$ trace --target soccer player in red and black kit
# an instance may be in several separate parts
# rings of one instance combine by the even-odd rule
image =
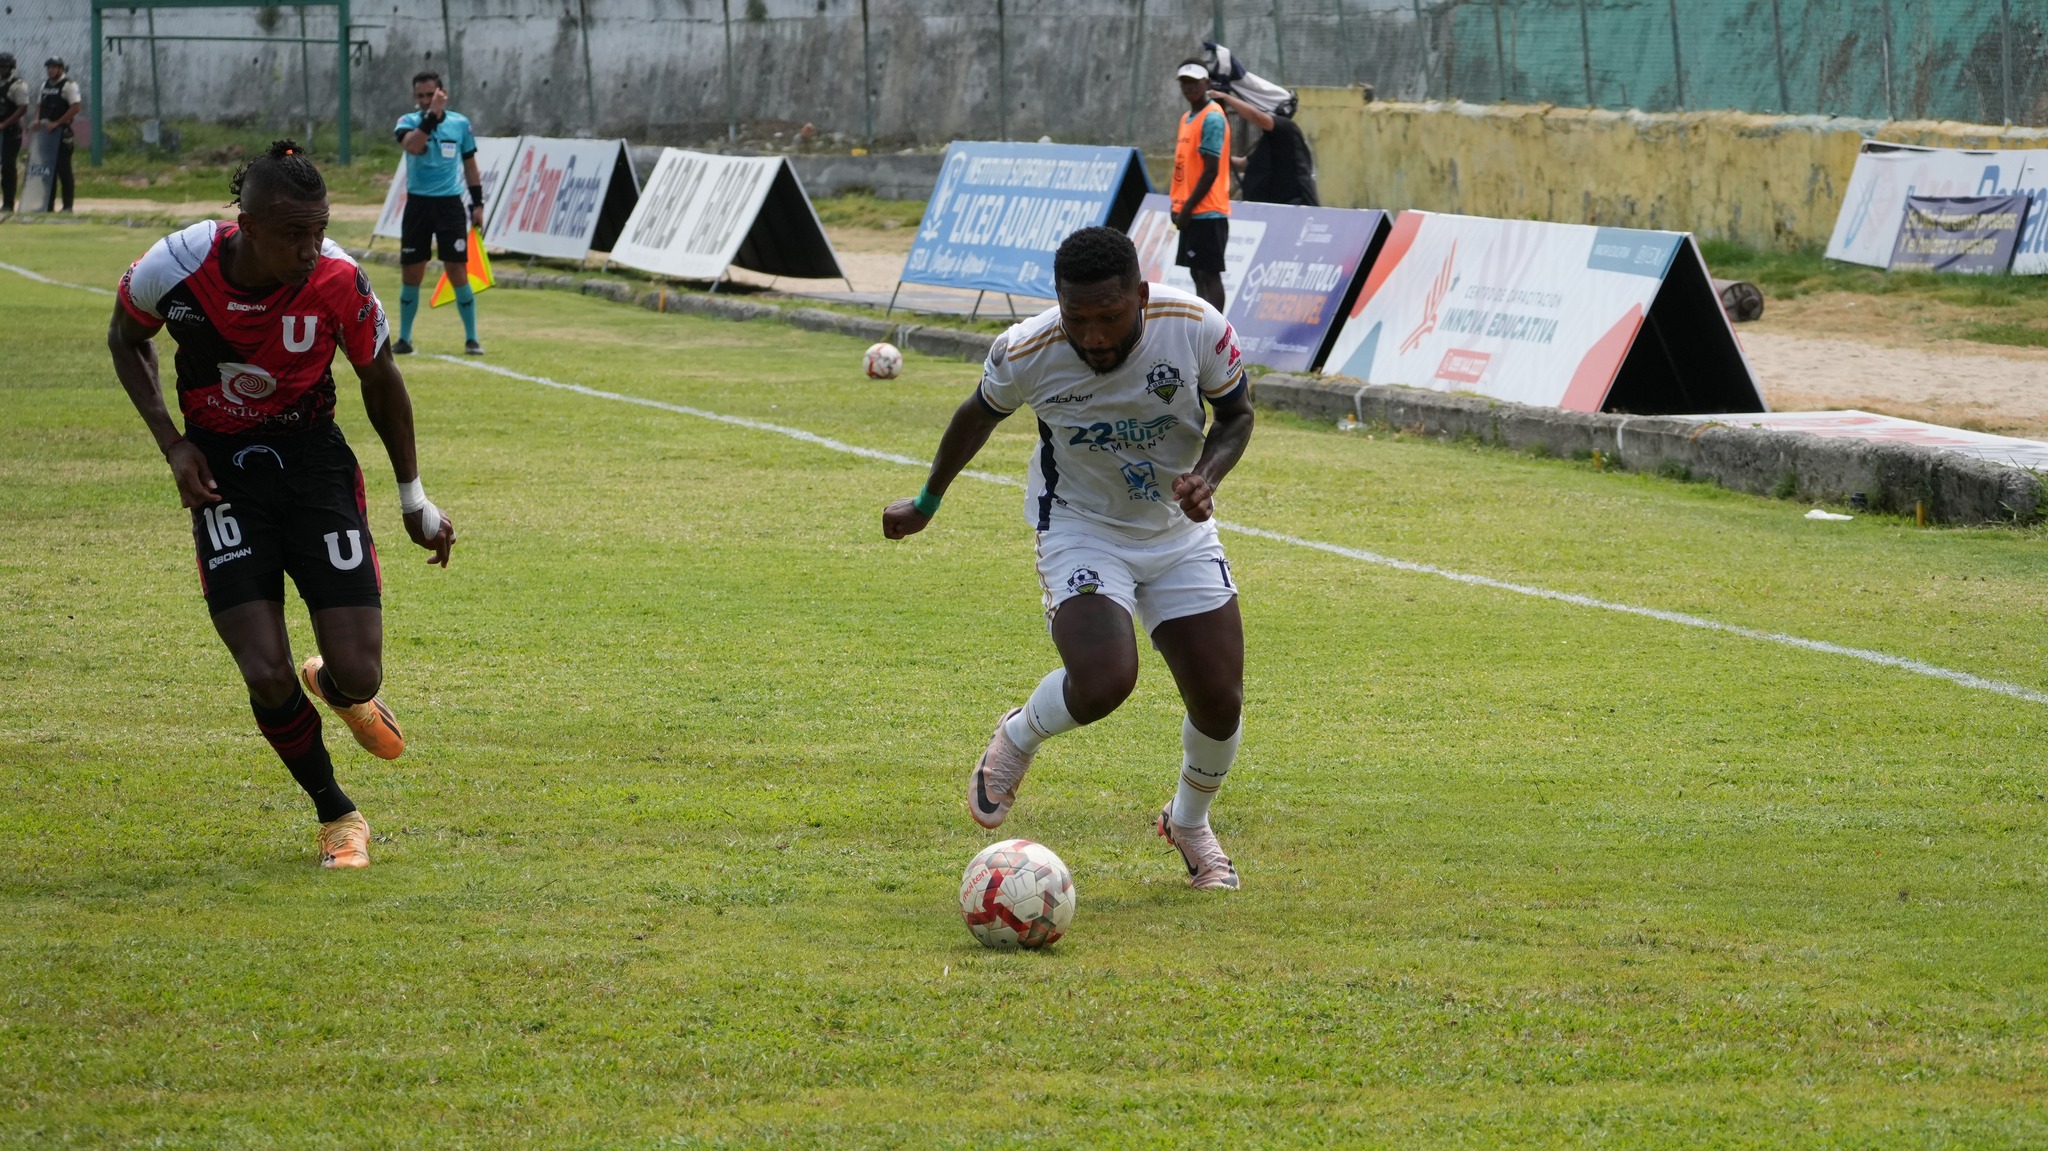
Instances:
[[[456,536],[451,521],[426,499],[418,478],[410,398],[389,346],[386,315],[361,268],[325,236],[329,211],[324,180],[296,143],[278,141],[237,173],[230,186],[240,210],[235,223],[205,221],[160,240],[123,276],[108,336],[115,370],[170,466],[183,503],[191,512],[200,579],[215,627],[241,669],[259,728],[316,806],[323,867],[367,867],[369,826],[338,785],[309,694],[332,708],[371,754],[395,759],[405,746],[394,716],[378,697],[382,671],[381,575],[368,521],[362,473],[333,416],[337,396],[330,362],[339,348],[359,376],[365,412],[387,449],[399,486],[404,529],[444,569]],[[289,573],[310,611],[319,652],[294,671],[283,611],[283,576]],[[177,344],[176,388],[186,430],[181,436],[164,404],[152,337],[167,326]]]

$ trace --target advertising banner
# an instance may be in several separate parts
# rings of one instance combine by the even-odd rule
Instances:
[[[1973,274],[2004,274],[2010,268],[2030,199],[2024,194],[1983,197],[1909,197],[1889,268]]]
[[[2048,150],[2031,149],[2026,151],[2005,153],[2021,165],[2020,172],[2009,191],[2028,196],[2029,206],[2016,246],[2010,273],[2017,275],[2033,275],[2048,274]],[[2001,193],[2008,189],[1999,188],[1994,191]]]
[[[952,142],[900,278],[906,282],[1053,298],[1052,257],[1061,240],[1082,227],[1104,225],[1127,230],[1150,186],[1139,152],[1133,148],[1046,144]]]
[[[801,278],[840,278],[843,274],[836,255],[792,166],[785,157],[732,156],[665,148],[611,254],[613,263],[685,279],[718,280],[733,265],[768,274]]]
[[[1906,211],[1908,196],[1983,196],[2007,194],[2017,190],[2027,153],[2018,151],[1986,151],[1927,148],[1865,140],[1859,153],[1826,254],[1827,258],[1882,268],[1887,267]]]
[[[505,190],[486,231],[487,244],[493,249],[539,256],[581,260],[592,250],[609,250],[638,198],[638,184],[624,140],[577,140],[522,137],[505,178]]]
[[[1338,324],[1363,282],[1364,274],[1388,230],[1386,214],[1376,210],[1301,207],[1233,201],[1224,272],[1226,315],[1236,331],[1246,360],[1282,371],[1312,371],[1321,366]],[[1130,229],[1145,279],[1193,292],[1195,287],[1186,269],[1173,264],[1178,237],[1170,219],[1168,196],[1156,193],[1146,197]]]
[[[1412,212],[1399,215],[1338,335],[1324,371],[1373,382],[1475,393],[1513,402],[1588,412],[1615,410],[1645,414],[1764,411],[1761,392],[1689,234]]]
[[[486,228],[502,196],[505,176],[523,138],[515,137],[477,137],[477,161],[482,184],[484,188],[486,209],[485,218]],[[400,239],[404,205],[406,201],[406,157],[402,152],[395,173],[387,192],[378,222],[373,231],[374,236]]]

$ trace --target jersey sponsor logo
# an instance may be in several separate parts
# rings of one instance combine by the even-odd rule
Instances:
[[[1157,501],[1161,499],[1161,493],[1157,485],[1155,465],[1149,461],[1132,461],[1124,464],[1120,470],[1127,483],[1130,498],[1136,500]]]
[[[1164,403],[1171,403],[1178,392],[1185,386],[1183,378],[1177,367],[1167,361],[1159,361],[1146,373],[1146,393],[1157,395]]]
[[[204,315],[196,311],[188,304],[184,302],[176,302],[168,309],[164,317],[167,322],[188,322],[196,324],[204,324],[208,321]]]
[[[359,267],[356,270],[356,290],[360,296],[369,297],[373,294],[371,282],[363,269]]]
[[[221,391],[230,402],[238,404],[263,400],[273,394],[279,385],[277,379],[263,368],[252,364],[228,362],[218,364],[221,380]]]
[[[1103,581],[1099,573],[1089,568],[1078,568],[1068,577],[1067,586],[1071,594],[1094,594],[1101,588]]]
[[[236,550],[217,555],[209,559],[207,565],[208,571],[213,571],[224,564],[241,558],[245,558],[253,554],[253,547],[243,547]]]
[[[1180,425],[1178,417],[1169,414],[1149,420],[1125,419],[1113,423],[1097,422],[1086,426],[1064,425],[1072,434],[1066,446],[1083,446],[1092,451],[1114,451],[1149,448],[1157,445],[1167,432]]]
[[[261,313],[267,310],[267,305],[261,304],[250,304],[237,301],[229,301],[226,306],[229,312]]]
[[[286,350],[293,353],[303,353],[311,349],[315,341],[318,316],[290,316],[283,316],[283,343]],[[304,326],[296,331],[295,320]]]
[[[1041,401],[1045,405],[1054,405],[1085,402],[1094,398],[1094,393],[1081,394],[1069,393],[1062,396],[1054,396]]]
[[[1235,337],[1234,328],[1227,324],[1226,331],[1215,346],[1214,354],[1222,354],[1228,346],[1232,345]]]
[[[280,470],[285,469],[285,463],[280,453],[270,446],[258,444],[246,447],[236,452],[232,458],[232,462],[239,469],[246,470],[247,466],[245,461],[250,457],[258,453],[268,454],[275,461],[276,467]]]

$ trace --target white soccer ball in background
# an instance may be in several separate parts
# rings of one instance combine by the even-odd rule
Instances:
[[[969,864],[964,874],[960,894],[961,912],[970,931],[984,946],[1000,949],[1045,947],[1062,937],[1071,923],[1077,898],[1070,870],[1051,849],[1023,838],[997,842],[981,851]]]
[[[868,377],[879,379],[893,379],[899,377],[903,364],[903,354],[892,344],[882,342],[870,346],[865,352],[865,370]]]

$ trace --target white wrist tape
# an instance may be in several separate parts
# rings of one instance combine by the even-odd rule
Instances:
[[[402,514],[422,513],[422,531],[429,539],[439,533],[442,522],[442,516],[438,508],[425,495],[422,482],[417,477],[414,481],[401,482],[398,486]]]

